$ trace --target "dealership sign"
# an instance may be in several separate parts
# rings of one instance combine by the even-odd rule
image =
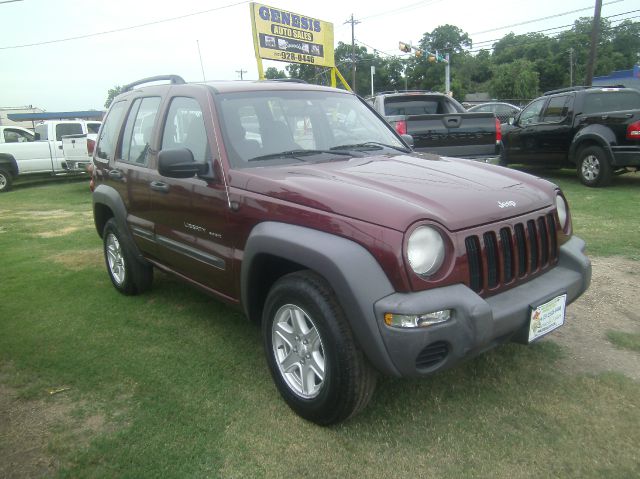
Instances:
[[[335,68],[333,24],[304,15],[294,13],[255,3],[250,3],[254,44],[257,58]]]

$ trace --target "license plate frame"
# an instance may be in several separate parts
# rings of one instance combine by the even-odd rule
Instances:
[[[540,305],[531,307],[529,318],[528,339],[528,343],[532,343],[552,331],[558,328],[564,324],[566,313],[566,302],[567,294],[565,293],[553,298]]]

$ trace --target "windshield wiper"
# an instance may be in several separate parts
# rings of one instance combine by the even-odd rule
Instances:
[[[384,147],[394,149],[406,153],[412,152],[408,148],[402,147],[386,144],[381,142],[373,141],[368,141],[363,143],[353,144],[349,144],[336,146],[331,148],[331,150],[338,150],[361,149],[365,148],[368,149],[375,149],[373,150],[381,149]]]
[[[322,149],[301,149],[291,150],[270,154],[262,155],[248,159],[249,162],[283,158],[292,158],[301,161],[306,161],[299,156],[308,156],[318,154],[326,154],[339,155],[352,156],[352,154],[346,151],[341,151],[332,149],[328,150]]]

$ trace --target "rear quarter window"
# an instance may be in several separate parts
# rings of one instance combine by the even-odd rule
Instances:
[[[604,91],[590,92],[585,94],[584,107],[583,113],[587,114],[594,113],[640,109],[640,92],[630,91],[620,91],[613,90],[609,91]]]
[[[121,102],[114,103],[108,113],[97,144],[96,151],[96,156],[101,159],[106,160],[113,160],[117,144],[121,122],[126,109],[126,101],[119,101]]]

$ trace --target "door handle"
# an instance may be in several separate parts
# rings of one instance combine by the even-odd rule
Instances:
[[[123,175],[121,171],[117,169],[111,169],[113,170],[109,170],[108,174],[111,179],[119,180],[123,178]]]
[[[168,193],[170,188],[169,185],[163,182],[159,181],[152,181],[150,184],[150,188],[155,191],[163,193]]]

